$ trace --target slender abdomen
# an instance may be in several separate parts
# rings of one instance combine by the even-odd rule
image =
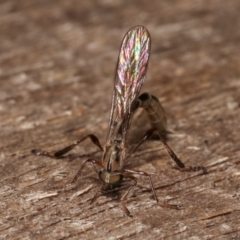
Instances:
[[[148,117],[153,128],[157,130],[158,131],[160,135],[164,135],[166,131],[167,120],[166,117],[165,112],[161,104],[158,99],[154,96],[148,93],[144,93],[139,96],[140,103],[140,107],[144,108],[147,113]]]

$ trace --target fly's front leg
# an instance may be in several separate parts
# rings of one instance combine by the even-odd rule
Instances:
[[[170,156],[176,164],[178,169],[181,171],[198,171],[202,170],[202,171],[205,175],[207,172],[206,168],[202,166],[189,166],[185,167],[184,163],[180,160],[170,147],[169,147],[164,138],[164,136],[166,132],[166,126],[167,122],[165,112],[161,104],[158,99],[154,96],[148,93],[144,93],[139,96],[137,102],[138,107],[140,107],[144,108],[148,115],[148,117],[153,128],[146,132],[145,137],[144,135],[143,139],[137,146],[134,150],[138,147],[147,139],[151,137],[154,131],[158,132],[159,137],[167,151]]]
[[[121,203],[123,211],[125,212],[127,216],[132,217],[132,214],[131,216],[130,212],[126,206],[126,204],[125,203],[129,194],[137,184],[137,178],[129,174],[123,174],[123,177],[126,178],[130,179],[134,181],[132,185],[129,189],[123,196],[121,199]]]
[[[151,188],[151,189],[153,193],[154,198],[157,202],[159,201],[156,194],[155,189],[153,185],[153,183],[150,175],[147,173],[143,171],[139,171],[127,169],[124,169],[124,173],[125,172],[132,174],[130,175],[135,174],[147,177],[149,181]],[[130,176],[126,174],[126,176],[123,174],[124,177]]]
[[[96,193],[90,201],[90,204],[92,204],[96,201],[98,197],[102,195],[102,192],[103,186],[100,186],[96,192]]]
[[[62,157],[61,156],[67,153],[78,145],[83,141],[87,139],[88,138],[90,138],[93,144],[94,144],[98,147],[99,147],[102,152],[103,150],[103,149],[98,139],[95,135],[91,134],[90,134],[80,139],[74,143],[58,151],[53,154],[50,153],[42,150],[37,149],[33,149],[31,152],[36,155],[39,156],[46,156],[54,158]]]
[[[97,165],[101,167],[103,167],[102,163],[100,161],[92,159],[87,159],[82,165],[80,169],[76,175],[75,176],[71,183],[77,182],[76,181],[80,176],[84,168],[87,163],[91,163],[92,166],[95,172],[98,173],[97,168],[94,166]]]
[[[123,176],[124,178],[128,178],[134,181],[134,182],[127,192],[125,193],[121,199],[122,208],[127,215],[131,217],[131,215],[125,204],[126,201],[129,194],[137,184],[137,178],[133,176],[134,174],[143,176],[148,178],[154,198],[159,206],[166,208],[176,209],[178,210],[182,209],[182,207],[178,205],[174,205],[170,204],[167,202],[160,203],[156,194],[151,177],[149,174],[143,171],[138,171],[134,170],[124,169]]]
[[[126,201],[129,194],[137,184],[137,178],[133,176],[135,174],[147,177],[149,180],[151,188],[153,193],[154,198],[158,203],[158,199],[152,182],[151,177],[148,173],[141,171],[137,171],[126,169],[124,169],[123,174],[122,172],[124,178],[126,178],[130,179],[134,181],[132,185],[129,189],[123,196],[121,199],[121,203],[123,210],[128,216],[132,217],[129,210],[127,208],[125,204]]]

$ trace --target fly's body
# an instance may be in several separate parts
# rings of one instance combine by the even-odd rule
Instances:
[[[81,174],[86,164],[91,163],[103,184],[109,186],[114,186],[120,184],[123,179],[129,179],[134,182],[121,199],[122,206],[125,213],[130,216],[130,212],[124,204],[130,192],[137,184],[137,179],[134,175],[140,175],[148,178],[155,199],[158,203],[158,199],[150,176],[147,172],[131,170],[124,168],[124,161],[126,157],[125,149],[127,132],[135,110],[140,107],[146,110],[152,127],[146,133],[138,144],[131,153],[137,149],[145,140],[150,138],[153,133],[157,133],[161,141],[171,157],[175,162],[179,170],[184,171],[197,171],[201,170],[206,174],[206,169],[201,166],[186,167],[171,149],[166,142],[164,138],[166,131],[166,118],[164,110],[158,99],[154,96],[148,93],[144,93],[139,96],[140,90],[146,75],[150,53],[150,36],[146,28],[142,26],[136,26],[128,31],[123,40],[120,50],[116,71],[110,116],[108,133],[105,145],[103,149],[96,135],[90,134],[86,136],[67,147],[53,154],[40,150],[31,150],[35,155],[48,156],[57,158],[68,152],[83,141],[88,138],[103,151],[102,160],[88,159],[83,163],[79,171],[73,180],[74,183]],[[97,170],[96,165],[101,167],[100,171]],[[168,207],[173,205],[163,204]]]

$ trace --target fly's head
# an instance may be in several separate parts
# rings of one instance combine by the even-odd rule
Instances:
[[[112,186],[115,186],[121,183],[123,179],[123,175],[121,173],[117,172],[110,172],[104,169],[99,172],[99,177],[101,181],[105,184]]]

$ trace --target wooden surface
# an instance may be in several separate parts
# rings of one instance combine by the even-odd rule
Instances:
[[[154,0],[150,1],[83,1],[1,0],[0,5],[0,204],[0,239],[184,239],[240,239],[240,123],[240,4],[239,0],[187,1]],[[140,178],[138,184],[128,201],[127,205],[133,217],[126,217],[119,204],[119,198],[127,190],[124,188],[112,196],[100,196],[94,204],[90,205],[90,200],[100,186],[97,176],[90,166],[86,168],[81,179],[74,185],[69,184],[89,152],[94,154],[94,158],[101,159],[101,154],[88,140],[63,159],[53,159],[31,155],[30,151],[35,148],[53,151],[60,149],[88,133],[95,133],[104,145],[107,131],[114,72],[121,40],[128,29],[137,24],[147,26],[152,38],[152,49],[147,78],[142,90],[152,93],[160,99],[167,113],[170,133],[168,142],[186,165],[204,165],[208,171],[208,176],[197,173],[182,173],[173,169],[171,159],[158,141],[147,141],[126,163],[127,168],[142,170],[151,174],[159,200],[181,205],[184,209],[179,211],[160,207],[155,202],[146,179]],[[139,112],[134,120],[129,137],[129,149],[139,140],[148,126]]]

